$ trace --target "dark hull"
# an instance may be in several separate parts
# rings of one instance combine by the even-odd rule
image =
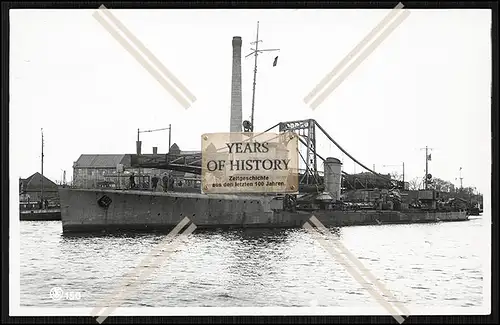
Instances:
[[[21,210],[20,213],[20,220],[23,221],[60,221],[61,219],[61,213],[60,209],[42,209],[40,210]]]
[[[314,215],[326,226],[378,225],[385,224],[424,223],[446,221],[466,221],[468,217],[465,212],[432,213],[422,212],[376,211],[359,211],[355,212],[323,210],[307,212],[303,211],[291,212],[282,210],[280,201],[275,200],[270,197],[233,195],[209,195],[190,193],[168,193],[121,190],[91,190],[60,188],[62,228],[64,233],[84,232],[139,231],[153,232],[170,230],[186,217],[200,229],[229,228],[292,228],[301,227]]]

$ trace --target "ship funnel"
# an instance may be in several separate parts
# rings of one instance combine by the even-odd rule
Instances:
[[[142,142],[140,141],[136,141],[136,147],[137,155],[141,155],[141,146]]]
[[[234,36],[232,42],[233,51],[232,66],[232,72],[231,95],[231,100],[230,123],[230,132],[242,132],[242,93],[241,60],[241,56],[242,40],[240,36]]]
[[[341,190],[341,169],[342,163],[337,158],[327,157],[324,163],[324,177],[325,191],[329,193],[333,199],[334,202],[340,200]]]

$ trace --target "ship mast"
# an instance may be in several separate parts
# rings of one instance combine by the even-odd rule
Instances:
[[[428,172],[428,161],[432,160],[431,159],[431,157],[429,153],[427,153],[431,150],[433,150],[433,148],[428,148],[428,146],[424,147],[426,148],[421,148],[421,150],[425,150],[426,159],[425,164],[425,173],[424,184],[425,188],[423,189],[427,190],[428,188],[429,173]]]
[[[460,167],[459,171],[460,177],[459,175],[460,183],[460,190],[464,189],[463,188],[463,178],[461,173],[462,171],[462,167]]]
[[[425,178],[425,190],[429,189],[428,188],[428,159],[429,161],[428,152],[428,147],[426,146],[426,161]]]
[[[250,49],[254,51],[244,57],[246,58],[252,55],[255,55],[254,68],[253,87],[252,94],[251,117],[250,124],[248,128],[249,130],[247,131],[253,132],[254,128],[254,118],[255,98],[256,84],[257,70],[258,58],[258,54],[263,52],[266,51],[270,52],[274,51],[278,51],[281,49],[259,49],[258,44],[263,41],[259,39],[259,22],[257,22],[256,42],[251,42],[251,44],[255,44],[255,49],[252,48]]]
[[[42,139],[41,146],[42,144],[41,151],[41,176],[42,174],[41,181],[41,197],[40,201],[43,208],[43,196],[44,186],[43,182],[44,178],[44,170],[43,172],[44,164],[44,142],[43,131],[43,127],[41,130],[41,141]]]

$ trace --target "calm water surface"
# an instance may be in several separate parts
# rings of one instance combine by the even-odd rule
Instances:
[[[303,229],[294,230],[196,231],[189,237],[173,242],[179,244],[157,269],[150,265],[139,266],[140,271],[151,271],[150,276],[137,287],[127,285],[132,292],[121,306],[184,307],[218,307],[323,306],[360,307],[378,304],[313,237]],[[428,224],[345,227],[339,231],[341,242],[404,304],[426,306],[461,307],[482,306],[484,248],[488,243],[484,235],[486,226],[482,217],[465,222]],[[136,268],[147,255],[165,239],[165,235],[153,234],[138,235],[124,234],[119,235],[63,237],[60,222],[21,222],[20,254],[21,264],[21,305],[41,307],[87,307],[95,305],[123,286],[123,276]],[[66,298],[58,300],[52,299],[49,293],[53,287],[60,287]],[[68,294],[81,299],[74,302]],[[157,254],[156,259],[166,255]]]

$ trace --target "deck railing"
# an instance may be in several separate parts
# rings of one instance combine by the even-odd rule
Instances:
[[[117,189],[124,190],[129,189],[151,191],[153,190],[152,183],[153,175],[134,175],[134,180],[135,184],[131,184],[130,175],[122,174],[123,175],[109,174],[107,175],[102,175],[78,179],[74,181],[70,187],[72,188],[93,189]],[[185,177],[179,178],[174,178],[173,190],[178,189],[179,191],[199,189],[201,180],[196,178],[189,178]],[[163,191],[167,189],[168,183],[164,185],[163,176],[158,176],[158,181],[156,191]]]

